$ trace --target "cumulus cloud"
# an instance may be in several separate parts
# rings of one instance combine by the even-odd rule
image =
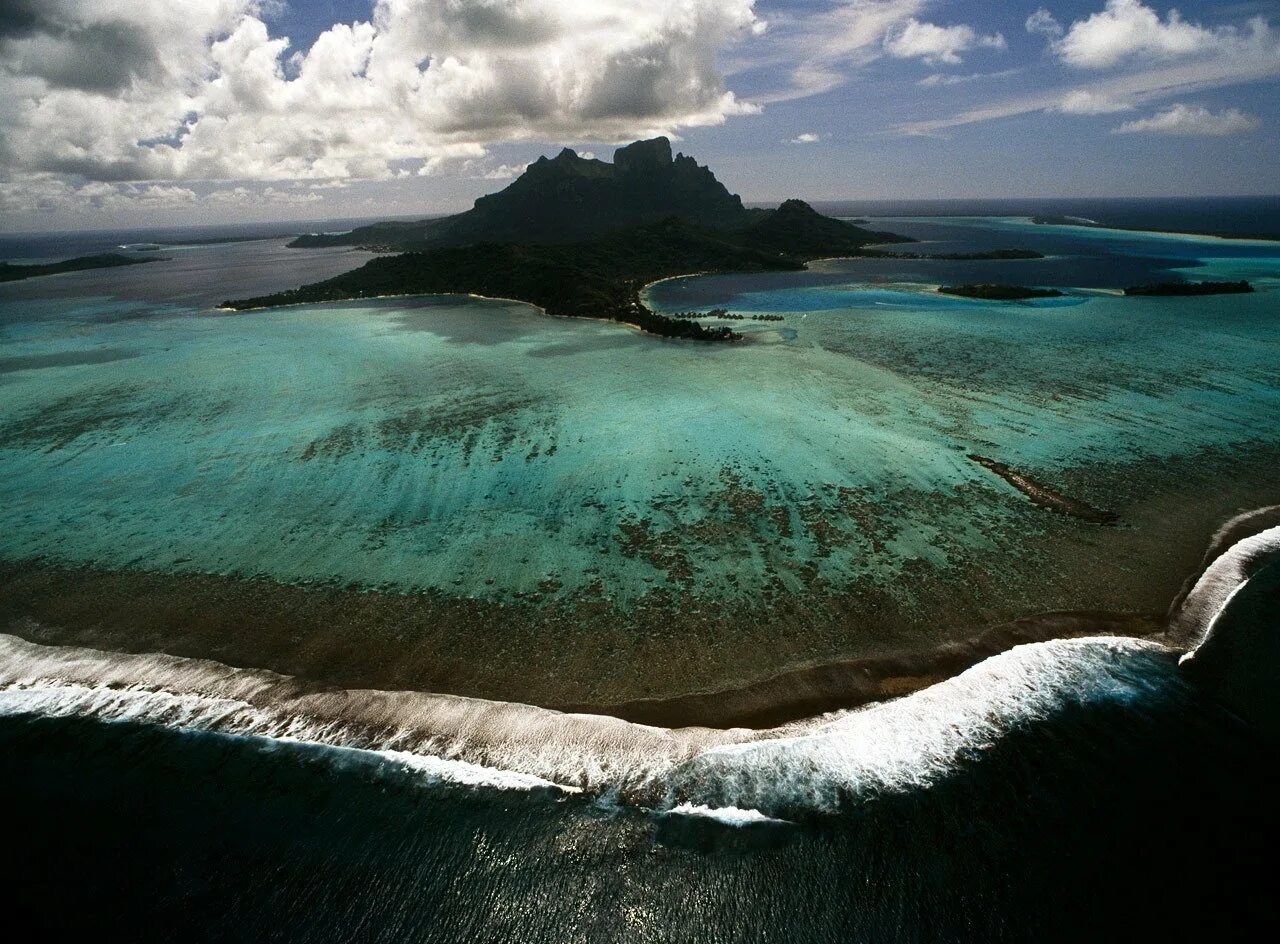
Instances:
[[[1025,23],[1025,28],[1028,33],[1040,34],[1052,37],[1060,37],[1064,32],[1062,26],[1050,11],[1044,8],[1040,8],[1029,16]]]
[[[527,168],[528,164],[507,164],[503,163],[495,166],[473,167],[468,168],[470,176],[476,179],[495,180],[508,180],[520,176]]]
[[[1183,104],[1175,104],[1151,117],[1127,122],[1113,130],[1118,134],[1155,134],[1177,136],[1208,137],[1224,137],[1252,133],[1262,125],[1259,119],[1236,108],[1213,112],[1203,107]]]
[[[323,202],[323,196],[310,188],[305,190],[283,189],[272,186],[261,188],[242,186],[231,188],[214,190],[203,196],[205,201],[215,204],[237,206],[258,206],[262,204],[279,205],[302,205]]]
[[[786,139],[783,143],[794,144],[808,144],[817,143],[820,139],[820,135],[813,132],[803,132],[790,139]]]
[[[1177,10],[1171,10],[1163,20],[1156,11],[1137,0],[1107,0],[1105,9],[1075,23],[1053,47],[1063,63],[1082,68],[1107,68],[1132,58],[1168,59],[1228,51],[1232,47],[1248,41],[1249,37],[1233,27],[1211,29],[1185,21]],[[1268,28],[1261,18],[1251,21],[1249,31],[1255,34]]]
[[[1055,110],[1068,114],[1081,115],[1100,115],[1132,110],[1135,106],[1124,99],[1087,89],[1078,89],[1066,94]]]
[[[68,210],[112,211],[135,207],[147,209],[168,208],[193,205],[198,201],[197,194],[189,188],[172,185],[127,185],[93,181],[76,184],[52,175],[43,175],[19,181],[0,180],[0,212],[17,214]]]
[[[948,129],[1038,112],[1081,114],[1105,114],[1219,88],[1273,80],[1280,76],[1280,33],[1260,16],[1238,24],[1209,28],[1187,22],[1173,11],[1163,18],[1137,0],[1109,0],[1104,9],[1063,29],[1046,9],[1036,12],[1027,23],[1029,31],[1062,36],[1049,47],[1065,65],[1098,73],[1086,85],[1074,80],[1070,86],[1041,90],[990,101],[949,116],[901,123],[894,130],[907,135],[936,135]]]
[[[340,188],[345,184],[331,181],[282,187],[260,185],[208,188],[199,193],[191,187],[175,184],[141,184],[98,181],[76,182],[57,175],[39,175],[18,180],[0,181],[0,212],[23,214],[50,212],[92,212],[107,215],[124,211],[149,210],[160,211],[199,206],[238,207],[257,209],[268,207],[304,206],[324,202],[323,195],[316,191]]]
[[[749,0],[595,0],[587,4],[554,0],[375,0],[370,21],[332,26],[307,49],[291,50],[288,38],[271,35],[264,19],[264,0],[6,0],[0,15],[0,178],[36,185],[48,175],[99,182],[377,178],[438,171],[483,157],[491,143],[526,139],[615,140],[715,123],[756,109],[726,90],[716,63],[717,52],[760,27]]]
[[[979,48],[1005,49],[1007,45],[1002,34],[981,35],[968,25],[940,26],[911,18],[886,36],[885,47],[890,55],[897,58],[919,58],[930,64],[959,64],[962,60],[961,54]]]
[[[160,4],[141,0],[135,5],[112,0],[5,0],[0,17],[0,65],[12,75],[40,80],[49,88],[109,94],[122,92],[134,83],[182,82],[189,56],[201,57],[211,38],[225,32],[250,5],[244,0],[210,0],[206,3]]]

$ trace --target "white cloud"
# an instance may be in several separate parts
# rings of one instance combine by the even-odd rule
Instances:
[[[755,97],[756,102],[771,103],[822,94],[845,84],[851,71],[867,65],[884,55],[884,41],[889,32],[923,10],[929,0],[845,0],[821,12],[801,17],[783,13],[772,16],[769,29],[771,54],[754,60],[750,66],[783,68],[789,76],[788,87]]]
[[[302,205],[323,202],[323,196],[309,188],[303,191],[293,190],[283,190],[273,186],[261,188],[242,186],[232,188],[216,189],[204,195],[203,200],[208,203],[235,206],[258,206],[263,204],[280,205]]]
[[[331,182],[284,189],[268,185],[222,187],[199,193],[194,188],[173,184],[142,184],[95,181],[76,183],[59,176],[44,174],[17,181],[0,181],[0,211],[16,214],[71,212],[111,214],[138,210],[159,211],[201,206],[260,208],[268,206],[299,206],[320,203],[325,198],[315,190],[331,189]]]
[[[152,209],[196,204],[198,198],[194,191],[183,187],[159,185],[144,186],[91,182],[75,185],[53,175],[44,175],[19,182],[0,180],[0,211],[16,214],[55,211],[71,208],[95,211],[113,211],[128,207]]]
[[[1190,25],[1202,42],[1198,53],[1179,55],[1170,50],[1186,47],[1171,39],[1160,46],[1148,33],[1121,32],[1131,40],[1121,43],[1112,39],[1074,47],[1075,65],[1127,62],[1130,68],[1113,70],[1085,84],[1078,83],[990,101],[945,117],[905,122],[891,129],[901,134],[932,136],[953,128],[1038,112],[1096,114],[1140,106],[1213,89],[1274,80],[1280,76],[1280,34],[1266,20],[1256,17],[1242,24],[1209,30]],[[1112,0],[1104,13],[1148,9],[1133,0]],[[1150,19],[1162,30],[1172,23],[1188,25],[1173,15],[1162,21],[1152,13]],[[1062,42],[1076,34],[1082,23],[1097,22],[1096,16],[1074,23]],[[1063,56],[1061,42],[1050,47]],[[1132,42],[1135,35],[1148,37],[1141,42]]]
[[[1062,26],[1049,10],[1040,8],[1028,17],[1025,23],[1025,28],[1028,33],[1040,34],[1052,37],[1060,37],[1064,32]]]
[[[890,55],[897,58],[919,58],[930,64],[959,64],[962,60],[961,54],[979,48],[1006,49],[1008,44],[1000,33],[983,37],[968,25],[940,26],[912,18],[886,36],[885,47]]]
[[[1137,0],[1107,0],[1105,9],[1075,23],[1053,47],[1060,59],[1070,65],[1083,68],[1102,68],[1114,66],[1130,58],[1169,59],[1224,51],[1242,40],[1241,32],[1231,27],[1211,29],[1185,21],[1177,10],[1170,10],[1163,21],[1156,11]],[[1252,30],[1266,29],[1266,24],[1260,18],[1251,22]]]
[[[806,144],[817,143],[820,139],[820,135],[813,132],[805,132],[799,134],[792,138],[786,140],[782,143],[795,144]]]
[[[0,24],[0,176],[11,192],[25,180],[37,194],[49,174],[72,181],[219,181],[381,178],[412,172],[431,174],[484,156],[488,145],[511,140],[616,140],[715,123],[756,109],[724,89],[716,53],[760,28],[750,0],[595,0],[586,4],[553,0],[375,0],[371,22],[332,26],[306,50],[290,51],[288,39],[268,33],[262,0],[8,0]]]
[[[1213,112],[1203,107],[1183,104],[1175,104],[1151,117],[1128,122],[1113,130],[1118,134],[1156,134],[1176,136],[1221,137],[1240,135],[1254,132],[1262,125],[1259,119],[1236,108]]]
[[[477,167],[469,168],[471,177],[476,179],[495,180],[508,180],[520,176],[528,166],[527,164],[505,164],[496,165],[497,166]]]
[[[934,73],[920,80],[915,84],[926,88],[958,86],[985,80],[1009,77],[1018,73],[1019,69],[1008,69],[1000,71],[964,74],[956,74]]]
[[[844,85],[855,72],[888,55],[903,58],[920,58],[932,63],[953,64],[960,61],[962,53],[979,48],[1005,48],[1003,36],[982,36],[967,25],[941,27],[918,20],[934,0],[839,0],[820,12],[800,16],[782,11],[771,15],[765,52],[737,65],[735,71],[744,72],[752,69],[775,68],[784,71],[790,80],[785,87],[753,97],[755,102],[766,104],[823,94]]]
[[[1083,115],[1100,115],[1132,110],[1135,105],[1122,99],[1087,89],[1077,89],[1064,96],[1056,110],[1066,114]]]

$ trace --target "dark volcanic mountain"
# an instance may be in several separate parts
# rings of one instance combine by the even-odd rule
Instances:
[[[680,154],[673,158],[669,141],[665,137],[638,142],[616,150],[613,164],[581,157],[568,148],[553,159],[540,158],[503,191],[477,199],[473,209],[448,221],[447,237],[452,241],[572,242],[610,230],[672,217],[713,227],[741,226],[748,214],[738,196],[728,192],[708,168],[698,165],[693,158]]]
[[[814,227],[848,245],[864,245],[872,240],[865,232],[818,214],[800,201],[789,201],[777,211],[749,210],[708,169],[682,153],[673,157],[669,140],[662,136],[616,149],[613,163],[582,157],[568,148],[552,159],[542,157],[502,191],[476,199],[473,209],[451,217],[413,222],[389,222],[360,227],[346,234],[302,236],[292,246],[357,245],[402,249],[420,249],[483,243],[555,244],[577,242],[615,230],[673,218],[708,229],[745,232],[759,229],[759,246],[781,252],[804,252],[807,247],[794,242],[795,237],[830,248],[830,239],[820,238]]]
[[[443,219],[373,224],[341,235],[299,237],[294,246],[355,245],[402,251],[402,255],[379,257],[340,277],[272,295],[228,300],[223,307],[241,309],[409,294],[473,294],[529,301],[553,315],[613,319],[660,336],[702,340],[738,340],[741,336],[727,326],[699,324],[706,315],[672,316],[648,310],[640,296],[644,284],[685,273],[803,270],[807,261],[827,256],[872,255],[871,244],[912,241],[902,236],[871,231],[818,213],[801,200],[788,200],[776,209],[746,209],[707,169],[685,155],[672,156],[669,140],[657,138],[617,149],[613,164],[581,157],[567,148],[554,159],[540,158],[503,191],[478,199],[470,211]]]

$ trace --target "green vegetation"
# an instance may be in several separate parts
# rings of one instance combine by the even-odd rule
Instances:
[[[930,254],[867,249],[859,255],[876,258],[932,260],[947,261],[1004,261],[1045,259],[1045,255],[1035,250],[1017,249],[1005,249],[975,252],[961,252]]]
[[[757,210],[746,225],[726,233],[726,238],[740,242],[754,249],[787,257],[810,260],[827,256],[842,256],[875,254],[865,247],[875,244],[913,242],[908,238],[889,233],[870,231],[821,214],[801,200],[792,199],[784,202],[775,210]]]
[[[1031,217],[1031,223],[1038,225],[1076,226],[1100,228],[1107,228],[1096,222],[1082,218],[1063,215],[1054,215],[1036,215]]]
[[[239,310],[279,305],[410,294],[472,294],[530,302],[552,315],[612,319],[661,336],[705,340],[734,340],[742,337],[725,326],[702,326],[692,317],[669,317],[648,310],[638,296],[643,285],[665,278],[693,273],[798,270],[814,258],[866,254],[868,245],[912,241],[894,234],[874,232],[819,214],[801,200],[788,200],[775,210],[747,209],[706,169],[682,154],[672,158],[669,141],[659,138],[618,149],[613,164],[585,159],[566,149],[554,160],[542,158],[503,191],[477,200],[473,209],[457,216],[411,223],[381,223],[340,235],[296,239],[294,246],[353,245],[411,250],[401,255],[375,259],[356,270],[326,281],[273,295],[228,301],[223,306]]]
[[[1126,296],[1148,296],[1165,297],[1188,296],[1202,296],[1226,294],[1245,294],[1254,292],[1253,286],[1248,281],[1242,280],[1237,282],[1165,282],[1139,286],[1130,286],[1123,291]]]
[[[557,316],[604,318],[630,324],[659,336],[706,340],[733,340],[741,337],[727,327],[701,325],[691,318],[669,317],[648,310],[638,298],[641,287],[659,279],[697,272],[748,272],[804,269],[806,258],[849,252],[879,236],[817,214],[800,201],[790,201],[779,222],[772,215],[739,232],[716,231],[674,218],[614,232],[600,239],[574,244],[482,244],[381,257],[337,278],[277,294],[224,302],[224,307],[241,310],[281,305],[412,294],[471,294],[527,301]],[[807,255],[781,253],[775,250],[780,229],[790,229],[809,250]],[[805,223],[816,218],[818,234],[806,234]]]
[[[987,300],[1006,301],[1061,297],[1066,294],[1056,289],[1045,289],[999,284],[964,284],[951,286],[942,286],[937,289],[939,293],[966,298]]]
[[[53,263],[39,264],[13,264],[0,261],[0,282],[18,281],[33,277],[71,272],[133,265],[164,260],[157,257],[137,258],[116,253],[110,253],[74,258]]]
[[[746,315],[739,313],[733,313],[723,308],[713,308],[706,312],[690,311],[675,313],[672,317],[691,319],[712,319],[767,322],[780,322],[785,320],[784,316],[776,314],[756,314]]]

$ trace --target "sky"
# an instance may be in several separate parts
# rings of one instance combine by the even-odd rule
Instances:
[[[1280,0],[1167,4],[1151,0],[0,0],[0,231],[15,231],[433,214],[465,209],[477,196],[500,188],[538,156],[567,146],[607,159],[617,144],[665,133],[751,203],[782,200],[1277,194],[1280,184]]]

